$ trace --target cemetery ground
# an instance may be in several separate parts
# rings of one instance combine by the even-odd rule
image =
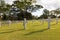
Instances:
[[[48,24],[46,20],[45,22],[44,20],[44,24],[42,23],[43,21],[41,20],[37,20],[33,21],[32,19],[32,21],[28,21],[26,27],[25,31],[23,27],[23,22],[21,21],[15,22],[11,22],[13,23],[9,25],[8,23],[6,24],[2,24],[0,28],[0,40],[60,40],[60,26],[60,21],[58,21],[59,23],[57,24],[56,25],[56,20],[55,19],[51,22],[51,26],[49,30],[48,28]]]

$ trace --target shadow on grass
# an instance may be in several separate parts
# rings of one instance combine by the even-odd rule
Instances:
[[[40,25],[31,25],[35,27],[36,26],[42,26]]]
[[[37,24],[39,25],[34,24],[31,26],[41,26],[45,24]]]
[[[24,35],[29,35],[40,32],[43,32],[49,29],[47,27],[46,29],[41,29],[43,30],[34,31],[26,34]]]
[[[9,29],[9,31],[1,32],[0,33],[1,34],[12,33],[12,32],[21,31],[25,29],[13,30]]]
[[[55,26],[57,24],[53,24],[50,26]]]

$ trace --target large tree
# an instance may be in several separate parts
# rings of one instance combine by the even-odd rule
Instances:
[[[47,19],[49,15],[49,10],[45,9],[43,11],[43,15],[42,15],[37,19],[44,18],[42,19]]]
[[[56,24],[58,24],[58,16],[60,13],[60,8],[59,8],[55,10],[54,9],[54,13],[56,16]]]
[[[32,0],[30,0],[30,2],[27,2],[26,0],[21,2],[17,0],[16,1],[15,0],[13,5],[14,5],[23,11],[23,12],[19,14],[21,18],[23,17],[23,18],[26,18],[29,19],[29,18],[32,18],[31,16],[32,16],[31,12],[35,12],[37,10],[44,7],[40,5],[32,5],[32,3],[31,2]],[[21,15],[23,15],[21,16]],[[29,17],[30,16],[30,17]]]
[[[8,11],[11,5],[7,4],[6,4],[4,0],[2,0],[1,3],[0,8],[0,12],[4,13],[4,12]]]

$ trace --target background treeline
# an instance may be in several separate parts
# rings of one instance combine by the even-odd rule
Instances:
[[[60,18],[60,8],[58,8],[54,10],[48,11],[50,10],[45,9],[43,10],[43,14],[40,16],[39,17],[32,15],[32,12],[36,12],[36,10],[41,9],[39,8],[44,8],[42,7],[44,6],[40,5],[35,4],[37,5],[32,5],[31,1],[33,0],[29,1],[31,2],[27,2],[25,1],[21,2],[16,0],[17,1],[14,1],[12,5],[7,4],[3,3],[1,7],[0,5],[0,19],[3,20],[23,20],[25,17],[27,20],[38,19],[44,19],[42,18],[47,19],[49,15],[51,18],[56,18],[56,17]],[[1,17],[2,15],[2,19]],[[39,13],[37,13],[37,14],[38,14]]]

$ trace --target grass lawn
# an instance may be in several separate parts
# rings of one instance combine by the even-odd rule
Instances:
[[[51,28],[50,29],[46,29],[48,28],[48,25],[46,21],[45,22],[43,25],[41,20],[40,22],[39,20],[34,22],[32,21],[28,21],[26,30],[23,29],[23,23],[21,22],[16,23],[12,23],[10,26],[7,24],[4,25],[4,23],[1,28],[0,26],[0,40],[60,40],[60,23],[56,24],[56,22],[54,21],[51,22]],[[60,22],[60,21],[59,20],[59,22]]]

